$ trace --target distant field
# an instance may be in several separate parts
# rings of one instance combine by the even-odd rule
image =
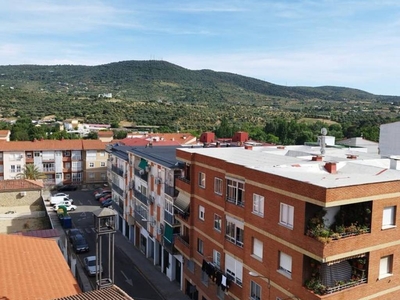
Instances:
[[[329,124],[329,125],[334,124],[339,124],[339,123],[328,119],[316,118],[302,118],[298,120],[300,121],[298,122],[308,123],[308,124],[317,122],[318,121],[319,121]]]

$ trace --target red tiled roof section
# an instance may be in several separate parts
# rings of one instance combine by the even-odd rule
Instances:
[[[74,295],[81,292],[78,284],[71,272],[55,240],[21,236],[0,234],[0,297],[11,300],[32,299],[51,299]]]
[[[47,140],[25,141],[11,141],[7,142],[5,141],[0,143],[0,148],[4,151],[38,151],[42,150],[46,151],[53,150],[82,150],[82,140],[69,140],[63,139],[65,140]]]
[[[110,130],[111,131],[98,131],[98,137],[113,137],[114,133],[114,132]]]
[[[101,140],[83,140],[83,150],[105,150],[106,146],[108,143],[100,141]]]
[[[149,144],[151,142],[147,140],[140,138],[125,138],[118,143],[120,143],[127,146],[145,146]],[[182,144],[178,141],[167,141],[166,140],[162,141],[152,142],[152,146],[178,146]]]
[[[56,299],[53,300],[134,300],[133,298],[128,295],[122,290],[116,286],[114,284],[113,286],[99,290],[95,290],[75,295]]]
[[[0,137],[6,137],[8,135],[10,131],[8,130],[0,130]]]
[[[0,180],[0,192],[5,191],[10,191],[31,190],[41,190],[43,187],[43,182],[40,180],[34,181],[36,180],[20,179],[13,179],[11,180]]]

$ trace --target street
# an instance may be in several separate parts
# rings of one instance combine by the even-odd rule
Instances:
[[[119,248],[117,243],[115,243],[114,254],[114,283],[136,300],[161,300],[163,299],[155,288],[147,280],[141,273],[127,255]],[[90,251],[86,253],[78,254],[78,260],[83,266],[83,259],[87,256],[96,255],[96,238],[94,230],[94,220],[92,212],[100,208],[100,203],[94,199],[93,191],[72,191],[68,192],[77,207],[76,211],[69,212],[74,227],[82,230],[89,245]],[[102,255],[103,259],[102,265],[104,270],[104,276],[108,276],[108,240],[105,236],[103,239]],[[89,279],[93,287],[96,287],[95,276]]]

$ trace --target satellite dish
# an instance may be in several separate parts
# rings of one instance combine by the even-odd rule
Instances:
[[[322,128],[321,130],[321,134],[325,136],[327,133],[327,129],[326,128]]]

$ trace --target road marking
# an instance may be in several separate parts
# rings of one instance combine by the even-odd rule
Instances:
[[[120,271],[125,278],[125,280],[129,285],[133,286],[133,283],[131,278],[130,280],[122,270]]]

